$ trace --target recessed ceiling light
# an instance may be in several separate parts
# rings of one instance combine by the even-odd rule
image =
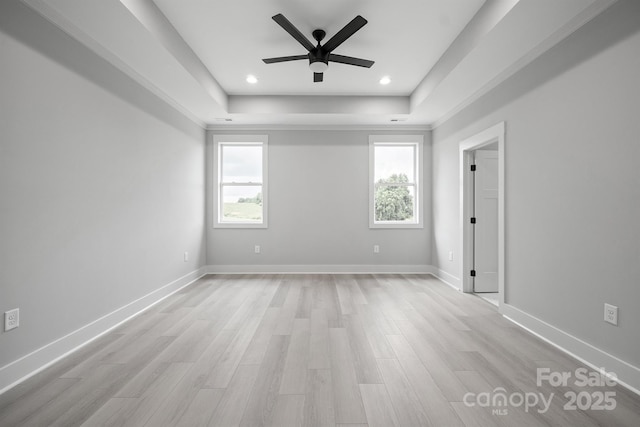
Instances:
[[[389,76],[385,76],[381,78],[379,82],[382,85],[386,85],[390,83],[391,81],[390,77]]]
[[[259,81],[258,80],[254,75],[248,75],[246,79],[247,82],[251,84],[255,84]]]

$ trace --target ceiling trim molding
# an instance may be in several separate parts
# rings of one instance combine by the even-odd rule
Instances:
[[[520,0],[487,0],[472,19],[443,54],[410,95],[410,107],[412,111],[425,101],[433,91],[446,77],[478,44],[482,38],[493,29]]]
[[[181,93],[163,90],[162,83],[165,76],[145,75],[143,71],[137,71],[135,64],[129,65],[118,53],[119,44],[109,45],[110,39],[103,40],[80,21],[74,21],[75,14],[65,15],[65,7],[57,8],[58,3],[47,0],[20,0],[37,13],[113,66],[187,119],[205,130],[219,129],[227,131],[246,130],[405,130],[430,131],[445,123],[524,68],[544,53],[618,1],[616,0],[590,0],[581,12],[546,33],[522,50],[525,54],[495,74],[487,75],[485,81],[472,86],[433,113],[425,105],[430,101],[437,102],[448,93],[436,73],[444,73],[479,42],[478,36],[492,30],[496,16],[486,22],[473,23],[453,42],[460,45],[457,51],[445,53],[437,64],[409,96],[387,96],[249,95],[227,95],[197,56],[180,36],[152,0],[113,0],[95,4],[112,6],[99,10],[113,12],[113,16],[122,16],[124,11],[136,21],[136,28],[155,36],[160,52],[172,58],[171,65],[179,66],[189,90],[206,89],[201,98],[188,91],[183,100]],[[526,16],[527,7],[538,0],[487,0],[501,15],[505,11],[497,6],[510,9],[506,16],[515,15],[514,19]],[[349,114],[363,114],[369,116],[357,124],[314,123],[312,118],[299,117],[302,113],[311,115],[334,115],[346,123]],[[405,115],[412,124],[392,123],[365,124],[375,115]],[[272,120],[278,114],[285,116],[278,124],[240,124],[247,118],[241,115],[262,115],[259,120]],[[230,117],[235,121],[230,123],[217,123],[215,117]],[[131,8],[143,14],[144,20],[132,13]],[[492,9],[485,5],[484,13],[489,13]],[[442,89],[430,98],[431,93],[438,88]],[[238,121],[232,116],[238,113]]]
[[[376,115],[405,115],[410,113],[409,96],[368,96],[294,95],[265,95],[249,96],[230,96],[228,112],[232,114],[353,114]]]
[[[435,129],[443,124],[482,97],[497,87],[505,81],[523,69],[543,54],[551,49],[556,45],[618,1],[619,0],[600,0],[593,3],[583,11],[539,44],[518,60],[512,64],[455,107],[444,114],[430,124],[431,128]]]
[[[153,1],[149,0],[119,0],[129,11],[171,54],[202,87],[209,96],[224,110],[228,111],[228,95],[203,63],[159,9]]]
[[[301,125],[217,125],[211,124],[206,127],[206,131],[222,131],[226,132],[247,131],[373,131],[430,132],[433,128],[429,125],[403,125],[399,124],[393,125]]]
[[[154,95],[162,102],[166,103],[177,112],[200,127],[206,130],[206,123],[198,118],[198,117],[169,95],[107,49],[103,47],[100,43],[80,29],[74,24],[50,6],[41,0],[20,0],[26,5],[62,31],[86,47],[94,54],[100,57]]]

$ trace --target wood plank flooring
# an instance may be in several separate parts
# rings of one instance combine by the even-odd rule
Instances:
[[[547,368],[552,372],[574,372],[584,366],[499,316],[495,307],[473,295],[459,293],[429,275],[209,275],[42,372],[0,396],[0,426],[291,426],[640,426],[640,397],[620,387],[579,387],[572,383],[555,387],[546,382],[537,386],[537,368]],[[598,410],[592,407],[602,392],[612,393],[615,410]],[[571,410],[570,394],[581,396]],[[507,397],[505,405],[496,397]]]

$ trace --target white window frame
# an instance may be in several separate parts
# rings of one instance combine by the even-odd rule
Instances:
[[[214,228],[268,228],[268,135],[213,135],[213,158],[212,162],[213,166],[213,224]],[[221,175],[222,171],[221,164],[223,160],[221,154],[223,145],[236,146],[247,145],[262,146],[262,182],[225,183],[221,182]],[[221,188],[225,185],[262,185],[262,206],[263,210],[262,221],[248,222],[239,222],[223,221],[222,209],[223,205],[221,199]]]
[[[422,190],[423,168],[423,147],[424,135],[369,135],[369,228],[423,228],[423,203]],[[375,177],[375,146],[410,146],[414,147],[415,175],[415,182],[408,184],[415,188],[415,202],[414,219],[412,222],[400,221],[375,221],[375,192],[376,188]]]

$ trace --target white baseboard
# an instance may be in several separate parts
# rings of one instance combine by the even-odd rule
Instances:
[[[432,272],[432,266],[428,265],[208,265],[206,271],[211,274],[241,274],[256,273],[299,274],[329,274],[333,273],[340,274],[364,274],[375,273],[380,274],[387,273],[410,274],[426,274]]]
[[[124,306],[65,336],[36,350],[31,353],[0,368],[0,394],[39,372],[66,356],[115,328],[126,321],[156,304],[172,294],[187,286],[206,274],[281,273],[386,273],[431,274],[459,291],[459,278],[429,265],[209,265],[194,271]],[[500,311],[505,317],[547,342],[594,369],[604,368],[608,372],[614,372],[618,378],[618,383],[640,395],[640,368],[630,364],[508,304],[501,304]]]
[[[0,368],[0,394],[1,394],[23,381],[39,372],[61,359],[110,331],[131,318],[153,306],[167,297],[192,283],[206,273],[206,269],[201,267],[124,306],[20,358]]]
[[[606,372],[615,373],[617,377],[617,383],[635,393],[640,395],[640,368],[632,365],[590,344],[508,304],[501,304],[500,311],[506,318],[562,351],[592,368],[597,370],[602,369]]]
[[[462,290],[461,282],[459,278],[447,272],[436,267],[432,267],[431,275],[433,275],[446,284],[459,291],[463,291]]]
[[[615,373],[619,384],[633,392],[640,395],[640,368],[632,365],[627,362],[616,357],[533,316],[508,304],[500,303],[499,312],[509,320],[586,365],[596,370],[603,369],[607,372]],[[434,266],[431,274],[455,289],[461,291],[461,281],[456,277]]]

